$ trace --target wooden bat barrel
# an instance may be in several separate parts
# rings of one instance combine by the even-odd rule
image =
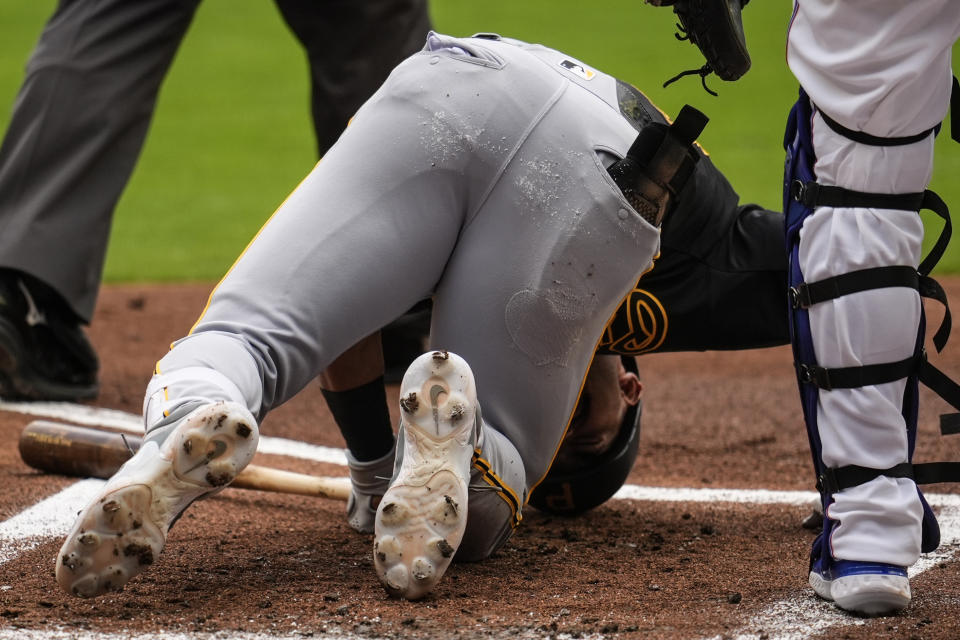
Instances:
[[[110,478],[140,446],[142,441],[140,437],[106,430],[35,419],[23,429],[19,442],[19,451],[24,462],[34,468],[51,473],[73,476],[103,478]],[[349,478],[314,476],[250,464],[239,474],[230,486],[241,488],[346,500],[350,497],[351,487]]]
[[[24,462],[34,468],[52,473],[83,477],[110,478],[141,444],[141,437],[98,429],[34,419],[22,432],[19,442],[19,452]]]

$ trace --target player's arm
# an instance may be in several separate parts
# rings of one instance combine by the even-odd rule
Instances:
[[[786,312],[786,261],[782,214],[753,205],[740,205],[738,196],[724,176],[704,157],[662,228],[661,253],[652,270],[643,276],[608,328],[601,345],[601,351],[634,354],[655,351],[717,350],[756,348],[784,344],[789,341]]]
[[[786,344],[789,340],[786,312],[786,255],[783,249],[783,218],[781,213],[765,210],[755,205],[737,206],[735,217],[716,244],[702,255],[664,246],[660,262],[637,285],[660,299],[668,311],[670,326],[659,351],[747,349]]]

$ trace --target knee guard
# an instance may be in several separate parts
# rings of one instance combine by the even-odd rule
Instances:
[[[949,212],[943,201],[931,191],[901,194],[866,193],[817,183],[814,171],[815,159],[811,133],[812,106],[803,89],[790,114],[785,135],[784,211],[789,283],[788,310],[791,339],[803,411],[819,490],[825,514],[836,492],[868,482],[880,476],[911,478],[918,484],[960,481],[960,462],[912,464],[917,429],[919,382],[923,383],[960,410],[960,387],[928,362],[924,348],[925,322],[922,308],[918,334],[913,355],[903,361],[855,367],[827,368],[818,365],[814,350],[808,311],[811,306],[853,293],[887,287],[909,287],[917,290],[921,296],[936,299],[946,307],[945,318],[932,340],[938,352],[943,349],[950,332],[951,319],[944,290],[928,274],[946,249],[951,233]],[[945,221],[943,231],[931,250],[918,267],[893,265],[859,270],[813,282],[805,282],[799,259],[800,230],[805,220],[820,206],[907,210],[930,209]],[[902,409],[907,431],[908,462],[888,469],[874,469],[852,465],[830,468],[824,464],[817,422],[817,407],[820,393],[843,388],[853,388],[888,383],[907,378]],[[835,132],[860,143],[885,146],[910,144],[936,133],[937,127],[917,135],[903,138],[879,138],[847,129],[821,112],[821,116]],[[924,511],[921,550],[929,553],[939,545],[939,529],[934,515],[918,487],[918,492]],[[814,543],[810,564],[830,558],[829,539],[836,522],[825,517],[822,531]],[[960,414],[941,415],[942,434],[960,433]]]

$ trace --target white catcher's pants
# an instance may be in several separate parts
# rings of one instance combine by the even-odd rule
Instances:
[[[947,113],[951,87],[951,47],[960,34],[960,4],[950,0],[797,0],[788,40],[788,63],[816,107],[847,128],[883,137],[914,135],[940,122]],[[814,347],[820,365],[828,367],[858,366],[902,360],[913,353],[921,308],[918,292],[905,288],[888,288],[852,294],[810,307],[809,316]],[[855,270],[886,265],[919,265],[923,227],[917,212],[821,207],[805,221],[800,238],[800,265],[806,281],[811,282]],[[912,480],[882,477],[836,494],[829,515],[840,523],[831,539],[834,558],[874,561],[909,566],[919,557],[922,508]],[[886,469],[907,460],[907,437],[901,412],[905,380],[876,386],[820,392],[817,414],[824,463],[831,467],[851,464]],[[906,146],[879,147],[856,143],[832,131],[817,112],[812,125],[818,182],[866,192],[901,193],[923,191],[931,180],[934,137]]]

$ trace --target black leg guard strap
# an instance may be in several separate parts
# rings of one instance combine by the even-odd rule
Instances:
[[[802,283],[789,289],[790,302],[794,309],[805,309],[815,304],[853,293],[884,287],[905,287],[919,290],[919,275],[914,268],[907,266],[889,266],[860,270],[843,274],[811,283]]]
[[[922,140],[933,134],[934,136],[938,135],[941,128],[941,122],[927,130],[911,136],[897,137],[884,137],[874,136],[861,131],[852,130],[838,123],[821,110],[819,112],[825,123],[835,132],[849,139],[859,143],[874,146],[900,146],[913,144]]]
[[[944,227],[933,247],[917,269],[920,274],[927,275],[939,261],[946,249],[952,234],[952,225],[948,208],[945,203],[936,193],[929,190],[922,192],[902,194],[876,194],[845,189],[840,187],[820,185],[814,181],[793,180],[790,186],[791,199],[811,209],[821,206],[848,208],[860,207],[911,211],[930,210],[944,221]]]
[[[876,469],[852,465],[835,468],[825,468],[817,479],[817,488],[821,493],[826,492],[830,494],[863,484],[881,476],[895,478],[912,478],[916,484],[921,485],[949,482],[960,482],[960,462],[942,462],[913,464],[908,462],[899,464],[889,469]]]
[[[803,384],[809,384],[823,390],[854,388],[891,382],[914,375],[918,376],[921,382],[960,412],[960,386],[928,361],[925,350],[921,349],[919,354],[897,362],[842,368],[827,368],[810,364],[797,363],[798,380]],[[944,414],[940,416],[941,432],[945,435],[960,433],[960,414]]]
[[[960,386],[941,371],[928,362],[924,360],[919,371],[919,380],[960,412]],[[940,419],[941,434],[945,435],[960,434],[960,413],[956,414],[941,414]]]
[[[914,355],[896,362],[840,368],[827,368],[816,365],[799,363],[797,366],[800,383],[813,384],[822,390],[847,389],[888,383],[905,378],[915,372],[918,360]]]

